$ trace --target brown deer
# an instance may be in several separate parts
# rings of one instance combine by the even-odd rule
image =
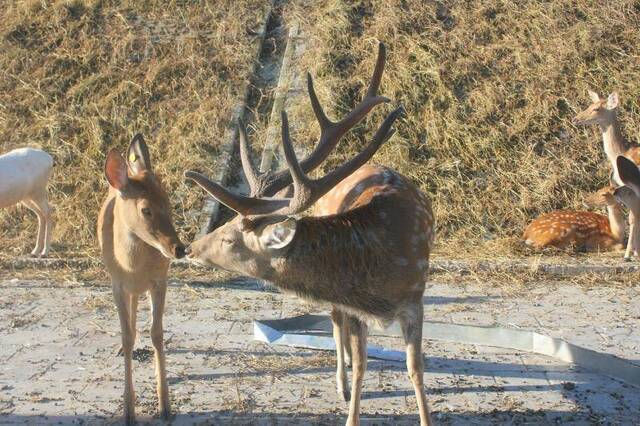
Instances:
[[[136,334],[136,314],[139,295],[146,292],[150,294],[152,317],[151,336],[155,354],[155,364],[159,410],[163,418],[169,418],[170,409],[163,344],[163,326],[162,322],[167,284],[167,276],[170,259],[184,257],[185,249],[179,239],[172,223],[169,199],[159,180],[152,171],[149,150],[142,137],[139,133],[133,139],[128,149],[127,162],[115,149],[109,152],[106,159],[105,174],[110,186],[108,195],[102,206],[98,220],[98,234],[103,262],[111,278],[114,297],[120,320],[125,368],[124,419],[128,425],[135,422],[135,397],[132,375],[132,355]]]
[[[322,163],[344,134],[359,121],[376,105],[389,100],[376,95],[384,69],[385,57],[384,45],[380,44],[375,70],[365,98],[340,122],[331,122],[324,113],[315,93],[312,80],[308,74],[308,91],[313,109],[321,128],[320,140],[308,158],[298,163],[290,143],[287,117],[283,114],[283,146],[289,170],[257,175],[251,162],[246,134],[240,126],[240,149],[243,168],[251,189],[251,197],[238,196],[195,172],[186,172],[187,176],[241,215],[189,246],[190,259],[272,281],[283,290],[311,300],[330,303],[333,307],[332,317],[336,342],[338,391],[350,402],[348,424],[358,424],[361,386],[366,366],[366,341],[368,322],[384,325],[396,319],[400,320],[407,345],[407,365],[417,398],[422,425],[431,424],[423,383],[422,331],[423,311],[422,298],[433,239],[434,220],[428,198],[403,176],[385,167],[363,165],[391,133],[391,127],[401,110],[389,115],[365,150],[349,162],[319,180],[310,180],[305,174]],[[354,353],[352,394],[347,391],[344,350]],[[296,219],[290,215],[303,211],[316,201],[316,214],[327,216]],[[269,198],[293,183],[295,193],[291,199]]]
[[[583,111],[577,114],[573,122],[578,125],[598,125],[602,133],[603,143],[605,153],[611,165],[612,170],[611,185],[618,186],[623,184],[618,173],[616,160],[618,156],[623,156],[629,158],[636,164],[640,164],[640,147],[632,145],[626,141],[622,134],[617,116],[617,108],[619,104],[619,95],[615,92],[611,93],[606,99],[601,99],[597,93],[589,90],[588,93],[593,103]],[[625,260],[629,260],[633,254],[638,254],[633,242],[638,240],[637,232],[635,224],[636,218],[632,211],[629,215],[629,238],[624,256]]]
[[[593,206],[607,206],[608,217],[593,212],[569,210],[558,210],[542,215],[531,222],[524,231],[523,238],[527,244],[539,249],[544,247],[551,246],[558,248],[572,247],[590,252],[597,251],[622,250],[625,233],[624,217],[621,206],[614,195],[614,190],[613,186],[607,186],[593,194],[586,200],[587,204]]]
[[[616,163],[620,178],[624,185],[615,189],[614,194],[617,201],[625,205],[635,217],[640,217],[640,172],[636,163],[623,156],[618,156]],[[629,240],[633,239],[632,243],[633,247],[637,247],[640,243],[636,234],[629,234]]]

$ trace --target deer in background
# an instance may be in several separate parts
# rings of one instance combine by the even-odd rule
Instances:
[[[391,126],[402,110],[396,110],[387,117],[368,146],[354,158],[320,179],[312,180],[305,174],[322,162],[344,134],[367,114],[371,108],[387,99],[376,96],[384,64],[384,48],[381,43],[377,64],[368,92],[360,104],[340,122],[332,122],[326,117],[316,97],[310,76],[308,82],[310,99],[321,128],[320,142],[308,158],[299,163],[291,145],[287,115],[282,115],[282,140],[288,171],[257,176],[250,161],[246,136],[240,131],[242,163],[252,192],[250,197],[235,194],[198,173],[190,171],[185,174],[219,201],[237,212],[238,216],[192,244],[187,250],[189,259],[269,281],[284,291],[312,301],[328,303],[333,307],[332,317],[336,342],[338,391],[350,402],[347,425],[359,424],[361,389],[367,361],[366,341],[368,325],[385,326],[399,319],[407,347],[407,367],[416,394],[422,426],[431,424],[424,388],[422,343],[423,297],[434,233],[434,219],[429,199],[405,177],[388,168],[365,164],[392,132]],[[347,384],[344,359],[344,346],[350,346],[352,355],[353,381],[350,395],[346,390]],[[292,182],[293,198],[270,197]],[[315,204],[317,216],[309,216],[298,219],[293,216]]]
[[[543,247],[552,246],[558,248],[574,247],[588,251],[605,251],[622,249],[625,235],[625,225],[623,211],[618,201],[614,195],[614,190],[613,186],[607,186],[593,194],[586,200],[587,204],[593,206],[607,206],[608,217],[596,213],[584,211],[564,210],[555,211],[542,215],[531,222],[524,231],[523,238],[527,244],[539,249]]]
[[[625,205],[635,217],[640,217],[640,172],[636,163],[623,156],[618,156],[616,163],[620,178],[624,185],[615,189],[614,194],[615,198],[621,203]],[[640,241],[636,239],[638,236],[634,234],[630,234],[629,238],[634,239],[633,246],[637,248]]]
[[[21,203],[36,214],[38,219],[38,231],[36,244],[31,254],[35,256],[44,256],[48,254],[50,247],[50,240],[53,228],[53,221],[51,215],[52,210],[48,202],[46,187],[53,167],[53,158],[47,153],[41,150],[32,148],[19,148],[0,156],[0,208],[9,207],[16,204]]]
[[[167,277],[170,259],[183,257],[185,252],[172,223],[169,199],[160,182],[153,172],[148,147],[139,133],[133,139],[129,147],[126,161],[116,150],[111,150],[106,157],[105,174],[110,186],[108,195],[100,211],[97,228],[103,262],[111,278],[113,293],[120,320],[125,368],[124,419],[128,425],[135,422],[135,397],[132,375],[132,355],[136,334],[136,314],[139,295],[146,292],[150,295],[152,317],[151,336],[155,354],[155,364],[159,412],[165,420],[170,414],[170,406],[166,376],[162,321],[167,287]]]
[[[619,97],[616,92],[610,93],[607,99],[601,99],[597,93],[589,90],[588,93],[593,103],[588,108],[576,115],[573,122],[577,125],[598,125],[602,133],[604,150],[607,157],[611,165],[612,171],[611,184],[617,186],[622,185],[617,166],[617,160],[618,156],[623,156],[628,158],[636,164],[640,164],[640,147],[632,145],[626,141],[622,134],[617,116],[617,108],[619,104]],[[637,255],[637,248],[634,244],[638,239],[635,223],[637,219],[634,213],[630,211],[629,218],[629,237],[624,257],[628,261],[634,253]]]

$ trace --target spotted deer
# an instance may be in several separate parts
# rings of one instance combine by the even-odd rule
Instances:
[[[136,334],[136,314],[139,295],[149,292],[152,315],[151,336],[155,354],[155,364],[159,410],[164,419],[169,417],[170,408],[163,343],[163,315],[167,285],[167,277],[170,259],[184,257],[185,249],[179,239],[172,223],[171,208],[168,197],[159,180],[153,173],[148,147],[139,133],[133,139],[129,147],[126,161],[115,149],[108,153],[105,165],[105,175],[110,186],[108,195],[100,211],[97,228],[103,262],[111,278],[113,293],[120,321],[125,369],[124,419],[127,424],[135,423],[135,397],[132,375],[132,355]]]
[[[640,164],[640,147],[632,145],[626,140],[622,134],[617,116],[617,110],[619,103],[619,96],[616,92],[612,92],[606,99],[601,99],[597,93],[590,90],[588,91],[592,104],[584,110],[577,114],[573,122],[578,125],[598,125],[602,134],[604,151],[611,165],[612,171],[611,184],[617,186],[624,184],[620,178],[616,162],[618,156],[623,156],[628,158],[636,164]],[[634,241],[638,240],[636,225],[635,227],[636,217],[634,213],[630,211],[629,218],[629,233],[633,238],[629,237],[624,257],[628,261],[633,254],[637,254],[636,246],[634,246]]]
[[[36,214],[38,221],[38,230],[36,244],[30,255],[35,256],[46,256],[50,248],[50,241],[53,228],[52,210],[48,200],[46,187],[53,167],[53,158],[47,153],[41,150],[32,148],[19,148],[6,153],[0,156],[0,208],[9,207],[21,203]]]
[[[571,247],[589,252],[599,251],[622,250],[625,233],[624,219],[621,207],[613,196],[613,189],[611,189],[611,199],[607,199],[607,207],[609,211],[609,217],[588,211],[558,210],[542,215],[531,222],[524,231],[523,238],[526,244],[538,248],[552,246],[558,248]]]
[[[350,403],[347,425],[359,424],[361,389],[367,361],[366,343],[368,325],[383,327],[396,320],[400,322],[407,348],[407,366],[417,399],[422,426],[431,424],[424,387],[422,343],[423,297],[434,233],[434,219],[429,199],[405,177],[386,167],[365,164],[392,132],[391,127],[402,110],[398,109],[388,115],[369,144],[356,156],[322,178],[310,179],[306,174],[322,162],[344,134],[367,114],[372,107],[387,100],[376,95],[384,65],[384,46],[380,45],[376,68],[366,96],[347,117],[338,122],[329,121],[319,104],[309,75],[308,88],[312,106],[321,128],[320,142],[308,158],[298,163],[291,143],[287,115],[282,114],[282,141],[288,171],[257,175],[250,160],[248,143],[244,130],[240,128],[240,144],[243,167],[251,189],[251,196],[239,196],[196,172],[189,171],[184,175],[240,215],[193,243],[187,249],[189,259],[269,281],[284,291],[312,301],[331,304],[337,352],[337,389]],[[344,354],[345,347],[351,348],[353,379],[350,394],[347,389]],[[292,198],[271,197],[293,182]],[[294,217],[315,204],[316,216]]]

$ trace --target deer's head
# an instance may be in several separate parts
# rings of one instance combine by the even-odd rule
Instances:
[[[610,206],[618,203],[615,196],[615,186],[608,185],[589,195],[585,200],[585,204],[590,207]]]
[[[598,94],[590,90],[588,91],[592,104],[584,110],[577,114],[573,120],[574,124],[579,125],[588,125],[597,124],[605,127],[615,119],[615,111],[619,103],[619,95],[615,92],[610,94],[607,99],[601,99]]]
[[[105,174],[111,187],[115,189],[118,200],[116,204],[114,213],[122,222],[127,229],[147,244],[155,248],[168,258],[180,258],[184,256],[185,250],[173,226],[171,207],[168,197],[160,182],[153,172],[148,148],[142,136],[138,134],[133,139],[129,147],[126,161],[118,151],[112,150],[108,153],[105,166]]]
[[[354,158],[320,179],[312,180],[305,174],[318,166],[328,155],[345,133],[365,117],[372,108],[388,99],[377,95],[385,63],[385,46],[380,42],[376,65],[367,93],[359,104],[340,121],[332,122],[325,114],[315,93],[311,76],[308,75],[308,90],[312,107],[321,129],[320,140],[311,154],[301,162],[297,160],[290,140],[287,114],[282,112],[282,141],[288,169],[275,173],[257,174],[251,162],[247,137],[242,122],[239,126],[240,153],[243,169],[251,190],[251,196],[247,197],[233,193],[202,175],[192,171],[185,172],[186,177],[194,181],[215,198],[238,213],[237,217],[191,244],[188,250],[188,257],[200,263],[212,264],[233,271],[269,279],[273,260],[286,255],[296,236],[300,224],[294,215],[305,210],[340,182],[368,161],[382,144],[393,132],[391,126],[401,112],[400,108],[389,114],[367,147]],[[270,197],[292,184],[294,189],[292,198]]]

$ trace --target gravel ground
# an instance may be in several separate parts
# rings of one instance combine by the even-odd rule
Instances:
[[[168,372],[175,424],[231,423],[236,424],[339,424],[345,421],[348,407],[335,392],[333,353],[267,345],[253,340],[252,320],[323,312],[286,295],[270,292],[254,281],[238,280],[210,283],[175,281],[170,284],[165,322]],[[109,287],[104,284],[17,280],[0,280],[0,423],[116,423],[120,420],[123,360],[116,355],[119,345],[119,326]],[[508,422],[518,424],[579,423],[634,424],[640,417],[640,391],[635,387],[547,357],[498,348],[425,340],[428,396],[437,424],[492,424]],[[640,317],[640,307],[636,302],[640,287],[616,288],[606,286],[587,288],[558,283],[543,283],[515,293],[497,285],[472,283],[445,284],[434,282],[426,289],[426,319],[478,325],[498,325],[538,331],[593,349],[638,361],[640,335],[636,326]],[[415,398],[403,364],[369,359],[362,404],[363,424],[414,424],[418,421]],[[162,423],[154,417],[156,400],[147,303],[140,303],[134,375],[139,420]],[[370,341],[401,349],[401,339],[375,337]]]

